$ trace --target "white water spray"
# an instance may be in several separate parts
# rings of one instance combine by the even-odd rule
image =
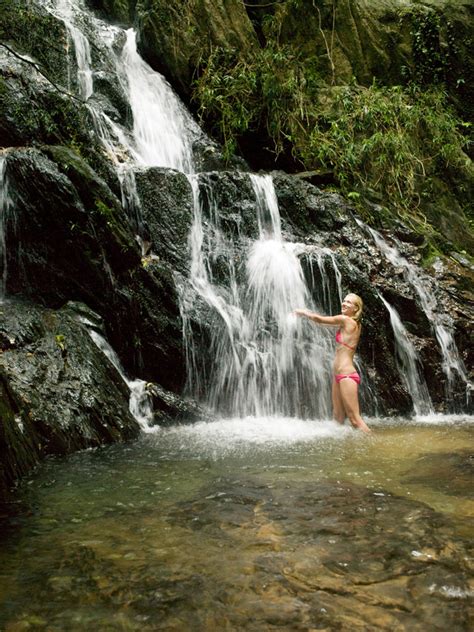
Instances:
[[[413,288],[418,296],[421,305],[432,327],[440,348],[442,359],[442,367],[447,379],[447,389],[446,396],[449,401],[452,396],[456,375],[464,384],[466,391],[466,397],[469,401],[472,388],[464,364],[460,356],[453,336],[451,320],[447,314],[443,314],[438,311],[439,306],[434,295],[427,290],[429,286],[428,281],[420,269],[406,260],[395,247],[389,245],[377,231],[358,221],[362,229],[369,232],[380,251],[394,267],[402,269],[405,279]]]
[[[146,382],[138,379],[134,380],[130,380],[127,376],[116,353],[106,339],[95,330],[89,329],[89,333],[93,341],[115,367],[130,391],[129,410],[144,432],[153,432],[153,410],[150,396],[147,391]]]
[[[133,135],[139,162],[144,165],[173,168],[186,173],[191,172],[193,163],[192,154],[192,141],[201,134],[193,120],[184,108],[169,85],[161,75],[151,69],[138,54],[136,46],[136,32],[130,28],[127,32],[127,40],[122,53],[120,66],[126,79],[124,86],[127,92],[133,115]]]
[[[434,414],[433,408],[429,392],[420,367],[420,363],[418,355],[412,343],[396,309],[392,306],[380,295],[379,296],[389,313],[390,319],[395,339],[397,364],[399,368],[400,375],[412,399],[413,403],[414,411],[417,416]]]
[[[245,262],[236,270],[232,262],[236,253],[233,243],[225,238],[219,227],[216,199],[206,190],[207,213],[205,220],[199,177],[190,178],[194,194],[194,221],[190,237],[191,261],[190,286],[208,311],[208,318],[213,322],[209,351],[212,361],[206,381],[211,384],[207,403],[216,410],[241,417],[283,414],[304,417],[329,418],[331,409],[330,401],[331,359],[333,348],[330,333],[321,329],[309,327],[291,315],[296,307],[311,304],[295,245],[283,241],[278,206],[271,176],[254,176],[250,178],[254,189],[259,234],[247,249]],[[195,303],[186,290],[181,293],[184,320],[188,328],[185,334],[190,373],[188,384],[195,387],[202,383],[199,374],[205,374],[204,361],[200,365],[189,329]],[[212,281],[213,254],[217,250],[226,254],[228,283],[226,289]]]

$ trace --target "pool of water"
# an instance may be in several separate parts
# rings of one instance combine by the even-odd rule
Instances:
[[[0,628],[9,632],[23,630],[441,630],[469,630],[469,609],[474,594],[470,564],[474,502],[472,490],[472,453],[473,417],[435,417],[422,420],[368,420],[375,432],[369,437],[329,422],[288,419],[230,419],[158,430],[133,443],[85,451],[66,458],[49,458],[19,489],[17,511],[0,523]]]

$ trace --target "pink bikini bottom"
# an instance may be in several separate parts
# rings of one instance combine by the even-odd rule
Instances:
[[[354,372],[350,374],[336,374],[334,377],[335,381],[339,384],[341,380],[348,378],[352,379],[352,380],[358,384],[360,384],[361,380],[359,374],[356,372]]]

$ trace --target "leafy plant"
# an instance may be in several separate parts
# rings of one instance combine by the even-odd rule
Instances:
[[[430,176],[451,167],[462,170],[469,160],[463,151],[467,142],[460,130],[464,125],[449,107],[445,93],[440,87],[420,88],[413,84],[403,88],[378,86],[375,82],[369,88],[355,85],[340,87],[326,85],[320,77],[316,60],[301,59],[290,46],[281,46],[271,43],[243,59],[234,52],[215,48],[209,57],[204,71],[195,84],[195,98],[199,103],[201,117],[210,123],[224,145],[228,157],[235,151],[242,134],[264,129],[272,142],[276,155],[289,148],[305,169],[331,170],[343,193],[348,194],[357,202],[356,193],[371,191],[388,201],[399,213],[417,223],[424,223],[424,217],[418,210],[420,198],[429,192]]]

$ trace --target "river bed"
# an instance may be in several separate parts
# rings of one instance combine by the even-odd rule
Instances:
[[[111,446],[47,460],[20,486],[15,512],[2,518],[0,564],[0,629],[12,632],[27,630],[252,630],[468,630],[474,588],[469,568],[469,549],[473,533],[472,452],[473,418],[450,416],[417,420],[368,420],[375,432],[370,438],[330,422],[278,418],[223,420],[157,430],[130,444]]]

